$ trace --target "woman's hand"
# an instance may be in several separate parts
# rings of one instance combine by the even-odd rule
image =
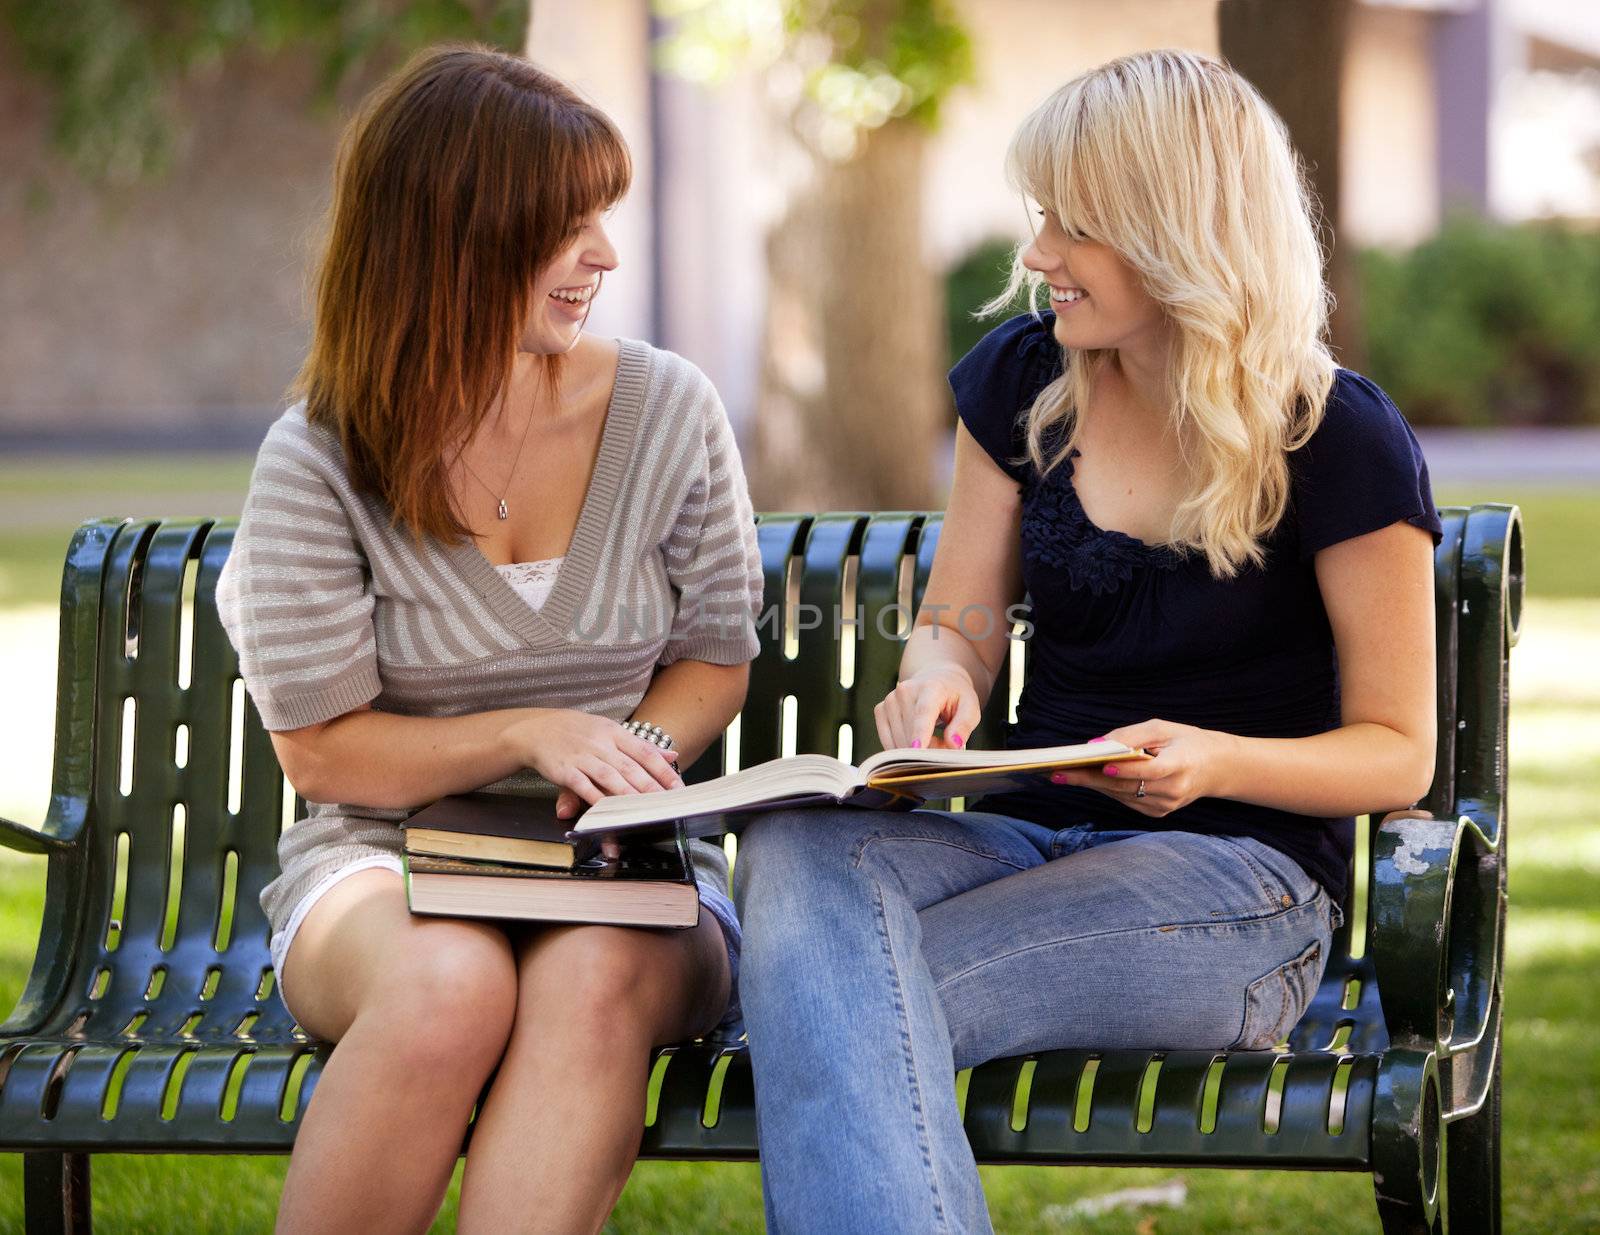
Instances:
[[[1094,741],[1114,741],[1147,751],[1151,758],[1132,759],[1095,768],[1069,769],[1051,774],[1052,783],[1092,788],[1147,816],[1160,818],[1202,797],[1224,796],[1221,792],[1237,739],[1231,734],[1155,719],[1117,729]],[[1135,796],[1142,782],[1146,794],[1142,797]]]
[[[678,752],[665,751],[626,730],[617,721],[576,710],[556,709],[533,709],[506,729],[504,738],[523,765],[532,768],[563,790],[557,800],[556,817],[564,819],[577,815],[580,804],[592,804],[607,796],[643,793],[682,787],[683,782],[673,764]]]
[[[979,701],[971,676],[966,670],[950,662],[941,662],[930,666],[901,681],[874,709],[879,741],[885,748],[946,746],[961,747],[982,716]],[[936,742],[934,737],[935,724],[944,723],[944,737]]]

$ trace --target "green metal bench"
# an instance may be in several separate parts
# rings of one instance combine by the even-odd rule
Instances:
[[[23,1152],[28,1230],[89,1231],[89,1156],[96,1152],[288,1153],[328,1048],[306,1039],[274,992],[258,891],[276,873],[275,840],[298,805],[244,691],[213,605],[214,585],[233,539],[231,523],[96,520],[77,531],[63,578],[54,789],[42,832],[0,820],[0,842],[48,858],[46,909],[35,964],[17,1008],[0,1029],[0,1151]],[[1375,820],[1363,838],[1358,886],[1316,999],[1277,1051],[1066,1051],[995,1061],[972,1070],[965,1091],[965,1127],[982,1162],[1279,1168],[1372,1172],[1385,1230],[1499,1230],[1499,1060],[1505,883],[1507,654],[1517,632],[1522,586],[1520,515],[1509,505],[1443,510],[1446,537],[1436,556],[1440,725],[1436,781],[1422,808]],[[928,578],[940,516],[903,514],[763,515],[758,526],[769,603],[782,603],[782,622],[767,626],[739,723],[689,771],[692,780],[720,773],[729,741],[742,767],[792,750],[838,752],[843,730],[857,757],[876,747],[871,707],[894,683],[903,630]],[[643,1150],[646,1157],[749,1160],[756,1156],[752,1078],[745,1051],[687,1043],[660,1051]],[[997,744],[1010,699],[998,689],[974,744]],[[836,632],[835,611],[858,620]]]

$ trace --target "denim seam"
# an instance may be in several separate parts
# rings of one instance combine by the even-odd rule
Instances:
[[[1021,864],[1002,854],[955,841],[947,837],[921,836],[901,834],[885,835],[874,834],[864,837],[858,841],[852,856],[852,863],[859,871],[867,846],[878,841],[909,841],[941,845],[974,856],[998,862],[1020,872],[1033,869],[1027,865]]]
[[[1251,871],[1268,902],[1272,904],[1281,904],[1280,897],[1285,893],[1273,891],[1271,875],[1245,847],[1237,843],[1238,838],[1221,834],[1214,834],[1221,840],[1228,844],[1229,848],[1240,858]]]
[[[1042,942],[985,958],[967,969],[948,976],[937,983],[937,988],[943,990],[946,985],[977,972],[986,966],[1041,950],[1066,944],[1133,934],[1155,934],[1197,929],[1214,929],[1221,926],[1270,923],[1313,908],[1313,902],[1306,902],[1263,917],[1242,918],[1233,920],[1178,923],[1161,926],[1136,926],[1096,932]]]
[[[1245,1046],[1246,1031],[1249,1027],[1250,1007],[1250,991],[1266,978],[1275,977],[1279,1001],[1279,1008],[1271,1020],[1274,1036],[1279,1025],[1286,1017],[1290,1001],[1290,994],[1287,981],[1281,965],[1245,987],[1244,1007],[1240,1032],[1227,1049],[1231,1050]]]
[[[1285,1024],[1295,1003],[1295,993],[1289,979],[1287,971],[1300,963],[1305,954],[1315,948],[1315,959],[1322,959],[1321,941],[1319,937],[1296,955],[1246,987],[1245,1011],[1239,1036],[1228,1049],[1234,1049],[1244,1040],[1244,1029],[1249,1019],[1249,990],[1269,976],[1275,977],[1280,999],[1280,1007],[1273,1021],[1273,1040],[1277,1041],[1277,1036],[1293,1028],[1293,1023]],[[1313,989],[1308,998],[1306,1007],[1317,993]],[[1303,963],[1311,964],[1309,959]]]
[[[892,983],[896,1015],[900,1022],[901,1045],[904,1054],[919,1145],[927,1172],[935,1213],[938,1217],[940,1230],[949,1229],[939,1191],[921,1095],[921,1086],[917,1073],[909,1026],[909,1018],[898,966],[895,961],[892,938],[889,932],[882,885],[873,878],[874,898],[880,936]]]

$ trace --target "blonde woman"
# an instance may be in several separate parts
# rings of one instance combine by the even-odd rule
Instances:
[[[1015,318],[988,335],[950,375],[960,416],[954,484],[932,574],[893,692],[876,708],[883,745],[963,744],[995,682],[1007,641],[1004,622],[978,623],[1031,593],[1033,631],[1012,746],[1117,739],[1155,756],[986,798],[966,813],[793,810],[755,820],[744,832],[734,878],[745,934],[740,988],[755,1072],[769,1226],[786,1232],[989,1231],[988,1213],[956,1104],[954,1072],[991,1058],[1061,1047],[1263,1049],[1290,1031],[1319,983],[1345,894],[1355,814],[1413,803],[1430,785],[1435,737],[1432,548],[1441,534],[1423,460],[1406,422],[1373,382],[1336,366],[1322,340],[1327,304],[1309,199],[1281,123],[1251,87],[1222,63],[1196,54],[1157,51],[1111,62],[1068,83],[1026,119],[1009,150],[1010,171],[1039,213],[1013,282],[1047,290],[1053,313]]]
[[[245,682],[288,778],[312,806],[279,842],[280,873],[262,892],[279,992],[300,1025],[334,1046],[299,1129],[278,1216],[279,1231],[426,1231],[437,1213],[477,1106],[461,1191],[460,1231],[598,1231],[618,1199],[639,1148],[652,1046],[739,1027],[733,991],[739,939],[720,848],[697,841],[702,915],[685,931],[412,917],[401,872],[399,823],[416,806],[533,769],[562,788],[556,813],[570,818],[584,801],[673,787],[743,704],[762,580],[750,505],[732,432],[712,385],[687,361],[639,341],[599,338],[583,329],[605,273],[619,265],[603,217],[629,186],[629,154],[613,123],[563,84],[519,57],[473,46],[430,49],[377,89],[351,123],[341,151],[302,395],[268,432],[216,597]]]

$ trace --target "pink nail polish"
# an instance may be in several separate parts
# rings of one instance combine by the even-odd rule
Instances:
[[[1109,740],[1108,736],[1101,736],[1090,739],[1090,743],[1101,742]]]
[[[1056,784],[1063,784],[1068,783],[1068,778],[1062,773],[1058,772],[1051,775],[1051,781]]]
[[[962,735],[957,733],[952,736],[952,742],[955,747],[960,748],[964,747],[964,739]]]
[[[1107,765],[1104,769],[1105,774],[1111,776],[1116,776],[1120,775],[1119,769],[1114,765]]]
[[[914,739],[911,745],[913,749],[914,748],[920,748],[922,744],[921,743],[920,739]]]

